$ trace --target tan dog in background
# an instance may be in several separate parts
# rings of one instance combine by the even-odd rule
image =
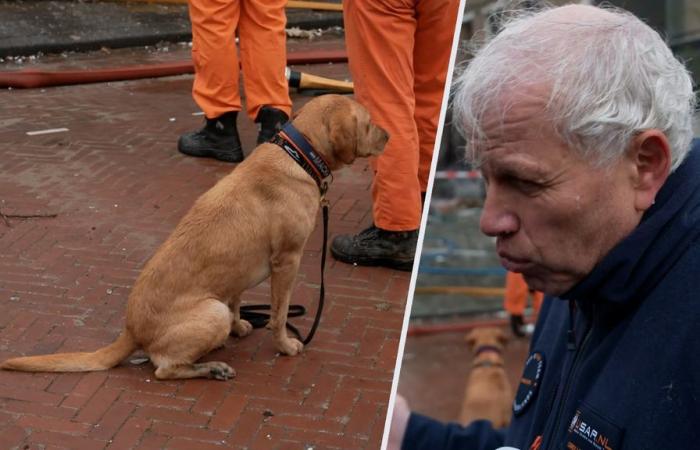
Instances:
[[[291,293],[306,242],[315,227],[321,197],[315,180],[276,144],[264,143],[233,171],[200,197],[141,272],[128,298],[125,329],[114,343],[92,353],[67,353],[9,359],[0,365],[4,369],[38,372],[67,372],[103,370],[113,367],[139,348],[145,350],[156,368],[155,375],[159,380],[201,377],[228,379],[236,374],[225,362],[195,362],[206,354],[223,345],[230,333],[243,337],[251,332],[252,324],[240,318],[240,295],[271,276],[271,316],[268,328],[272,329],[278,350],[286,355],[295,355],[303,349],[303,343],[287,336],[285,328]],[[333,170],[352,163],[356,158],[379,154],[388,140],[388,133],[371,123],[368,112],[354,100],[338,95],[327,95],[315,98],[300,110],[293,123]]]
[[[472,330],[465,338],[474,355],[471,368],[466,386],[464,399],[459,418],[460,423],[466,424],[478,419],[490,420],[495,428],[502,428],[509,424],[512,412],[513,395],[511,386],[504,368],[503,350],[509,339],[502,329],[493,327],[480,327]]]

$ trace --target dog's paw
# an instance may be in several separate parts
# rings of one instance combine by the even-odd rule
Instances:
[[[211,378],[224,381],[233,378],[236,374],[233,368],[231,368],[228,364],[221,362],[211,362],[207,363],[209,370],[208,378]]]
[[[231,330],[233,334],[239,337],[244,337],[248,335],[252,332],[253,328],[252,323],[242,319],[233,323]]]
[[[293,356],[301,352],[304,346],[303,343],[296,339],[292,338],[286,338],[278,342],[278,348],[281,353],[291,356]]]

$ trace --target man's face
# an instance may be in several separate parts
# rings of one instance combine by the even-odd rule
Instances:
[[[634,208],[632,165],[627,155],[603,168],[596,168],[561,140],[543,114],[544,106],[543,95],[536,93],[519,94],[512,107],[503,114],[486,114],[483,129],[488,137],[488,145],[480,154],[483,174],[487,184],[486,198],[479,227],[487,235],[497,237],[497,252],[506,270],[522,273],[529,287],[555,296],[564,293],[585,277],[603,257],[639,223],[642,214]]]

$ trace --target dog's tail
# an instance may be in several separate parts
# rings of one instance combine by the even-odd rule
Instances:
[[[12,358],[0,363],[0,369],[33,372],[81,372],[105,370],[115,366],[139,347],[129,332],[125,329],[115,342],[107,346],[93,352],[63,353],[47,355]]]

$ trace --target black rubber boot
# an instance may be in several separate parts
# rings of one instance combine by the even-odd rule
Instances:
[[[331,245],[331,254],[338,260],[342,262],[366,266],[383,266],[404,271],[412,271],[418,236],[417,230],[401,232],[387,231],[373,225],[355,236],[343,235],[335,237]]]
[[[244,159],[241,144],[236,125],[237,111],[231,111],[213,119],[207,118],[205,126],[198,131],[187,133],[181,136],[178,142],[178,150],[186,155],[200,157],[212,157],[218,160],[235,163],[240,162]]]
[[[254,122],[258,124],[259,133],[257,139],[257,145],[269,141],[289,119],[288,115],[282,111],[276,108],[268,106],[263,106],[258,113],[258,114]]]

